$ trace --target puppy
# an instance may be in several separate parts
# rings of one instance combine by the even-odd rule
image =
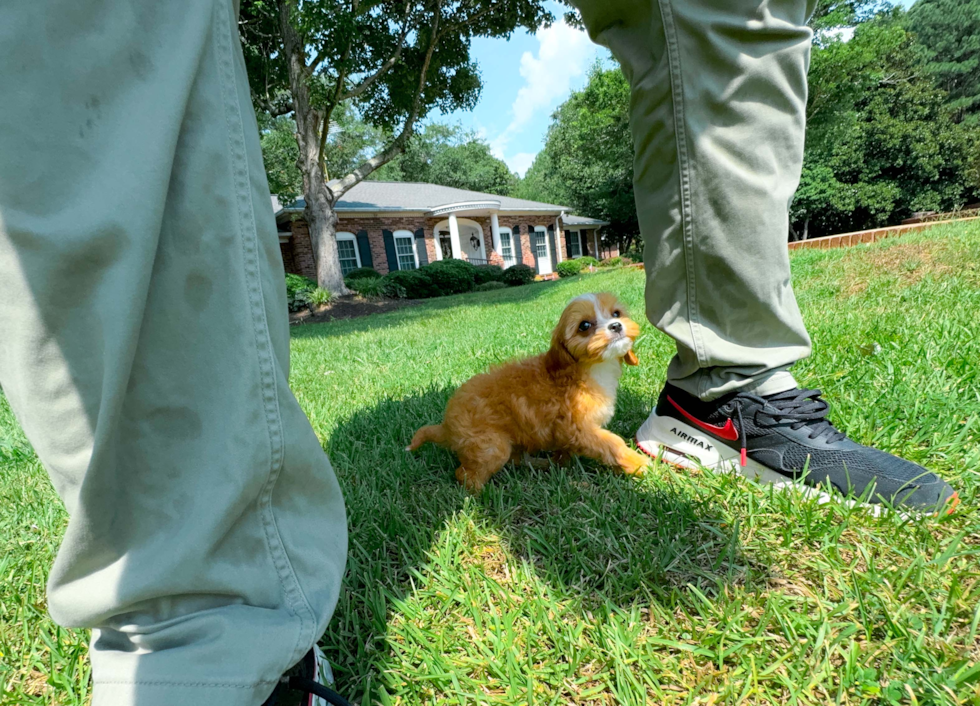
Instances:
[[[411,452],[430,441],[454,451],[460,462],[455,478],[472,493],[478,493],[487,481],[510,460],[519,461],[525,453],[552,452],[558,460],[574,454],[596,459],[630,474],[641,474],[649,459],[629,448],[621,437],[603,428],[613,416],[622,364],[636,365],[638,361],[632,347],[640,327],[627,316],[626,308],[610,293],[580,295],[568,304],[553,332],[550,349],[542,355],[506,364],[466,381],[448,402],[442,423],[419,428],[407,449]]]

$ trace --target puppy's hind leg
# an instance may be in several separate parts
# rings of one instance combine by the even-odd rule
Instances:
[[[455,449],[461,465],[456,469],[456,478],[471,494],[478,494],[489,479],[501,469],[511,457],[512,447],[510,440],[502,436],[491,436],[482,438],[480,444],[471,444],[463,448]]]

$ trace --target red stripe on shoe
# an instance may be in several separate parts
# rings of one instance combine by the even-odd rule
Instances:
[[[738,431],[730,418],[726,422],[723,426],[712,425],[697,419],[686,411],[668,395],[667,399],[686,419],[698,427],[707,432],[726,440],[734,441],[739,438]]]

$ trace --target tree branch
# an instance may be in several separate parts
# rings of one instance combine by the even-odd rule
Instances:
[[[341,101],[346,101],[357,97],[364,93],[367,89],[388,72],[397,62],[400,57],[410,30],[408,19],[409,3],[406,1],[404,13],[405,15],[405,20],[396,50],[382,65],[375,73],[362,80],[361,82],[345,93],[338,99]]]
[[[405,150],[406,143],[413,133],[414,124],[421,109],[422,99],[433,54],[440,37],[439,26],[441,15],[442,0],[437,0],[430,39],[425,58],[420,73],[419,82],[413,102],[412,109],[407,117],[402,131],[383,152],[367,160],[347,176],[330,182],[328,188],[335,201],[355,185]]]

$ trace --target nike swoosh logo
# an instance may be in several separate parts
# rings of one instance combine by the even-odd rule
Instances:
[[[739,439],[738,432],[730,418],[726,422],[723,426],[719,426],[706,423],[697,419],[686,411],[668,395],[667,399],[686,419],[701,429],[707,432],[726,440],[733,441]]]

